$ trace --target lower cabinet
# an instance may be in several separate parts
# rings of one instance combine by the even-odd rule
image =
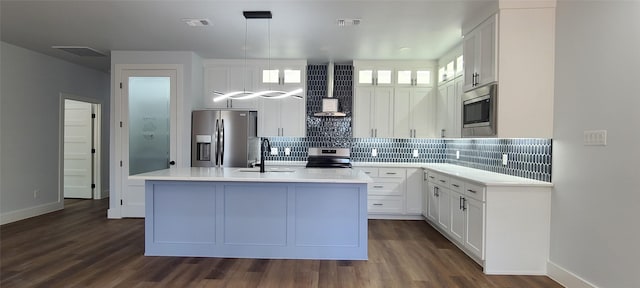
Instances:
[[[486,274],[517,275],[544,275],[546,271],[549,245],[550,204],[551,185],[531,185],[517,184],[485,185],[450,174],[425,169],[426,188],[423,192],[425,208],[423,212],[428,223],[429,223],[474,260],[482,265]]]
[[[415,168],[398,168],[376,167],[357,167],[374,180],[368,186],[368,207],[369,218],[382,219],[420,219],[423,209],[422,180],[423,182],[423,170]]]

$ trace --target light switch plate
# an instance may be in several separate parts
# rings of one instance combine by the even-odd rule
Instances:
[[[285,150],[285,156],[290,156],[291,150],[289,147],[286,147]]]
[[[458,149],[456,152],[456,159],[459,159],[460,157],[460,152]]]
[[[607,144],[607,130],[586,130],[584,131],[583,140],[583,144],[586,146],[606,146]]]
[[[373,157],[377,157],[377,149],[375,148],[374,147],[371,151],[371,156]]]
[[[419,154],[418,149],[414,149],[412,154],[414,158],[420,157],[419,156]]]
[[[508,163],[508,155],[506,154],[502,154],[502,165],[506,166]]]
[[[276,147],[272,147],[270,151],[270,155],[278,155],[278,148]]]

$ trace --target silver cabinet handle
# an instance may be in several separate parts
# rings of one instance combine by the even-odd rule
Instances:
[[[433,176],[429,176],[429,178],[434,179],[436,178]]]
[[[387,175],[395,175],[398,173],[394,172],[386,172]]]
[[[373,206],[383,206],[383,204],[381,203],[374,203]]]
[[[460,186],[456,184],[450,184],[453,186],[457,188],[461,187]]]
[[[467,191],[475,194],[476,192],[477,194],[477,191],[469,189]]]
[[[439,182],[446,183],[446,181],[444,180],[438,180],[441,181]]]
[[[376,185],[377,186],[373,186],[373,188],[384,188],[384,186]]]
[[[367,171],[363,172],[366,174],[371,174],[371,172]]]

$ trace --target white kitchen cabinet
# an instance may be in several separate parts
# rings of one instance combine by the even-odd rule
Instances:
[[[272,99],[264,98],[260,99],[261,106],[258,116],[259,121],[258,134],[259,137],[279,136],[284,137],[306,137],[306,96],[302,99],[289,97],[281,99]]]
[[[225,93],[236,91],[255,91],[257,81],[258,69],[255,65],[249,64],[245,65],[239,60],[226,60],[222,61],[210,60],[205,63],[204,68],[204,87],[205,95],[204,104],[205,108],[224,109],[231,108],[238,109],[259,110],[259,99],[255,98],[254,99],[238,100],[227,99],[214,102],[213,99],[215,98],[214,91]]]
[[[365,138],[369,137],[378,138],[387,138],[393,136],[393,93],[394,89],[391,87],[357,87],[355,91],[353,114],[353,137],[360,138]]]
[[[457,138],[461,137],[461,127],[462,117],[461,113],[462,105],[462,93],[463,77],[459,77],[443,84],[438,89],[436,121],[436,133],[439,137],[448,138]]]
[[[433,87],[433,75],[432,68],[425,65],[424,67],[410,67],[402,66],[395,69],[395,87]]]
[[[303,97],[302,99],[298,98],[290,97],[279,99],[273,99],[261,97],[259,100],[260,108],[258,115],[258,120],[259,124],[258,133],[258,137],[306,137],[306,61],[302,60],[271,60],[270,63],[262,61],[259,65],[259,80],[257,85],[260,90],[271,90],[289,92],[299,88],[303,91],[297,94]]]
[[[422,207],[423,199],[422,193],[423,171],[422,169],[408,168],[406,170],[406,207],[405,214],[421,215],[423,209]]]
[[[423,171],[422,194],[422,201],[423,199],[422,208],[422,214],[426,220],[428,218],[430,190],[428,179],[428,173],[425,169],[425,171]]]
[[[394,84],[393,79],[394,70],[391,65],[387,63],[375,62],[360,62],[354,63],[355,77],[355,82],[356,86],[391,86]]]
[[[479,259],[485,259],[484,252],[484,225],[485,203],[467,196],[464,201],[466,210],[464,212],[465,217],[464,246],[475,256]]]
[[[497,15],[493,15],[468,33],[464,35],[463,45],[464,67],[464,91],[468,91],[477,87],[494,82],[498,81],[497,62],[497,40],[498,35],[497,30]]]
[[[428,191],[427,196],[428,194],[427,220],[428,220],[432,223],[437,223],[438,219],[439,211],[438,206],[439,208],[438,201],[438,186],[434,183],[430,181],[428,183]]]
[[[460,243],[464,243],[465,228],[466,220],[464,208],[463,204],[464,199],[463,195],[459,193],[454,191],[450,191],[450,201],[451,221],[450,225],[449,234],[453,239],[451,239]]]
[[[432,88],[395,88],[394,97],[394,121],[393,134],[394,138],[427,138],[436,136],[433,127],[435,110],[433,105],[435,101]]]

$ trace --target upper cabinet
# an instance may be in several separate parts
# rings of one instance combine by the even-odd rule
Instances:
[[[306,88],[303,86],[306,82],[306,61],[302,60],[273,60],[260,64],[260,86],[273,88],[274,91],[284,87],[297,88]]]
[[[395,70],[395,83],[397,87],[433,87],[432,78],[432,68],[426,67],[400,67]]]
[[[394,97],[394,121],[393,134],[394,138],[430,138],[435,136],[434,129],[434,109],[435,101],[433,95],[433,89],[427,88],[417,88],[402,87],[395,88]]]
[[[394,82],[393,81],[393,73],[394,71],[388,63],[375,63],[367,62],[369,63],[364,63],[360,66],[356,67],[355,80],[355,84],[358,86],[392,86]]]
[[[497,44],[498,38],[497,27],[497,15],[494,15],[483,22],[464,36],[463,44],[464,68],[464,91],[468,91],[477,87],[494,82],[498,81],[497,64]],[[455,74],[455,70],[449,73]]]
[[[259,99],[253,99],[238,100],[226,99],[219,101],[214,101],[215,96],[214,91],[225,93],[236,91],[255,91],[258,77],[258,66],[250,64],[244,65],[242,61],[232,60],[207,60],[204,65],[204,98],[204,108],[221,109],[228,109],[226,108],[257,110],[259,107]]]

